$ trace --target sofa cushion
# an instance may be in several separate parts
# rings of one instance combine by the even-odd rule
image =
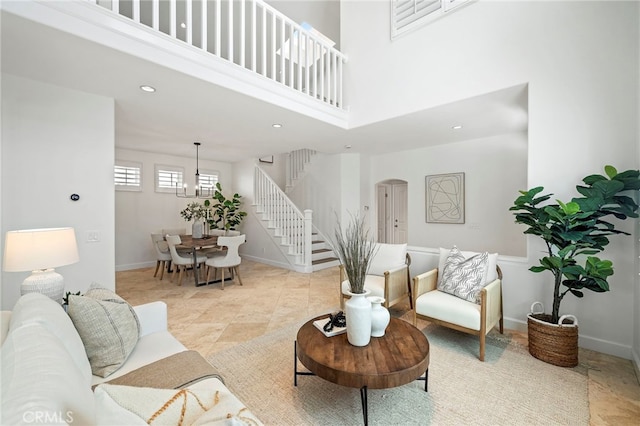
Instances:
[[[405,265],[407,249],[407,244],[391,244],[377,243],[375,253],[370,263],[369,267],[368,274],[373,275],[384,275],[384,272]]]
[[[91,383],[91,369],[83,343],[71,320],[60,304],[40,293],[28,293],[19,298],[14,307],[11,316],[9,332],[12,332],[18,328],[26,324],[36,323],[40,324],[57,337],[68,352],[74,363],[83,375],[87,384]]]
[[[123,364],[135,347],[139,337],[140,329],[137,317],[132,307],[121,298],[108,289],[92,288],[83,296],[70,295],[68,313],[72,320],[84,345],[94,375],[105,377],[117,370]]]
[[[497,271],[497,263],[498,253],[489,253],[488,258],[488,264],[486,269],[485,267],[485,275],[484,280],[485,285],[492,282],[498,278]],[[437,282],[439,286],[442,279],[442,273],[444,270],[445,263],[451,249],[439,248],[438,278]],[[468,258],[478,254],[477,252],[467,251],[460,251],[462,255],[466,258]]]
[[[488,253],[477,254],[466,259],[455,246],[450,252],[444,267],[441,284],[437,286],[437,289],[444,292],[461,298],[470,302],[479,303],[478,296],[480,291],[485,285],[484,280],[488,259]]]
[[[60,338],[45,325],[37,322],[30,322],[11,330],[2,347],[1,356],[2,380],[1,424],[12,425],[31,423],[36,424],[63,424],[70,423],[82,425],[94,424],[95,411],[93,394],[84,374],[80,369]]]
[[[187,348],[183,345],[168,331],[162,331],[149,334],[140,338],[134,349],[121,367],[106,378],[95,375],[92,378],[92,385],[96,385],[122,376],[146,365],[179,352],[187,350]]]

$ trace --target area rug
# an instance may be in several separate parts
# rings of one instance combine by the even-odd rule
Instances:
[[[587,425],[589,421],[587,376],[579,369],[568,369],[549,365],[530,356],[525,348],[520,347],[501,336],[487,338],[485,362],[477,360],[478,341],[475,337],[441,327],[430,325],[423,329],[430,343],[429,389],[425,393],[423,381],[418,381],[396,388],[368,391],[369,425]],[[295,324],[212,355],[208,360],[224,378],[227,386],[267,425],[360,425],[363,421],[359,390],[333,384],[315,376],[298,376],[298,386],[294,388],[294,340],[300,324]],[[305,368],[298,361],[299,369]]]

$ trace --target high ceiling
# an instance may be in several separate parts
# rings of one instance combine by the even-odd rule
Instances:
[[[345,145],[351,145],[351,152],[367,152],[378,154],[495,135],[527,131],[527,87],[519,86],[360,127],[347,130],[253,98],[49,27],[24,19],[3,11],[1,24],[2,38],[1,63],[3,72],[86,92],[113,98],[116,106],[116,147],[190,157],[193,153],[193,141],[201,141],[200,158],[230,162],[307,148],[327,153],[345,152]],[[143,84],[150,84],[158,90],[153,94],[142,92],[138,87]],[[450,128],[458,123],[465,126],[459,132]],[[281,129],[272,128],[272,123],[282,123]]]

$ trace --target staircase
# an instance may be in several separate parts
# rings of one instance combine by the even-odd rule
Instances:
[[[339,262],[325,238],[312,226],[312,210],[301,212],[271,178],[260,167],[256,166],[254,174],[254,206],[256,214],[264,228],[269,234],[296,271],[308,273],[319,270],[337,266]]]

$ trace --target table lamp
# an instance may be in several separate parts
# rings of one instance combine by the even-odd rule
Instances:
[[[21,295],[32,292],[39,292],[62,304],[64,294],[64,283],[63,278],[59,273],[55,272],[54,268],[79,262],[79,258],[74,229],[70,227],[56,228],[21,230],[7,232],[5,240],[3,270],[10,272],[32,271],[31,275],[24,280],[21,286]]]

